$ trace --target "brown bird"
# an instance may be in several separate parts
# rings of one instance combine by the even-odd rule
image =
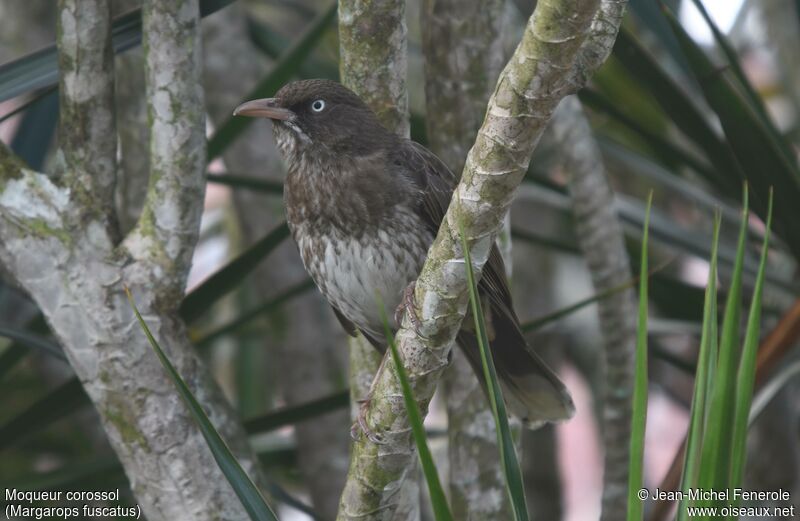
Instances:
[[[338,319],[351,336],[359,331],[382,353],[387,347],[375,292],[389,307],[408,308],[411,284],[416,280],[449,204],[457,179],[438,157],[418,143],[402,138],[382,126],[376,116],[356,94],[336,82],[325,80],[305,80],[286,84],[273,98],[254,100],[238,106],[233,115],[271,118],[275,139],[288,169],[284,192],[287,221],[307,271],[333,308]],[[527,347],[514,311],[501,256],[494,246],[479,282],[479,291],[490,319],[491,351],[509,411],[529,425],[571,418],[575,407],[565,386],[534,352]],[[456,339],[480,379],[484,380],[477,340],[471,329],[463,325]]]

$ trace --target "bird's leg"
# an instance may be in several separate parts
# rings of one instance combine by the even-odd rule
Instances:
[[[374,432],[369,426],[367,422],[367,416],[379,375],[385,365],[386,357],[384,356],[376,372],[367,394],[367,396],[357,401],[359,408],[356,420],[351,427],[350,435],[352,439],[358,441],[361,432],[372,442],[376,444],[382,444],[383,440],[380,435]]]
[[[421,322],[416,312],[415,299],[415,292],[416,280],[414,280],[404,289],[402,298],[400,303],[395,310],[394,317],[397,326],[400,327],[404,312],[407,313],[416,333],[419,335],[420,333]]]

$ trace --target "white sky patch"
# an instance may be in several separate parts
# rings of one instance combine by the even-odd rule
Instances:
[[[682,25],[697,42],[704,45],[709,45],[713,43],[713,34],[692,0],[687,0],[681,3],[679,18]],[[711,17],[722,32],[727,34],[732,27],[743,4],[744,0],[703,0],[702,2]]]

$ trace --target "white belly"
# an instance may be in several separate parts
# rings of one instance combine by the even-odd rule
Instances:
[[[399,247],[399,242],[392,243],[392,239],[384,232],[380,231],[378,237],[351,238],[323,236],[319,238],[324,246],[317,251],[319,255],[310,255],[308,259],[303,253],[313,251],[304,244],[309,238],[301,233],[298,243],[306,268],[325,296],[341,313],[360,328],[375,333],[383,333],[380,315],[380,302],[382,302],[391,326],[395,327],[393,315],[406,287],[417,275],[421,269],[427,247],[421,240]]]

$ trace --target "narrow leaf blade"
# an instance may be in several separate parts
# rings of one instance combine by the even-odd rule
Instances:
[[[701,453],[705,431],[707,396],[709,390],[710,368],[716,355],[716,329],[717,313],[716,308],[717,290],[716,286],[717,270],[717,251],[719,239],[720,218],[719,213],[715,219],[710,264],[703,311],[703,326],[691,408],[691,416],[687,440],[680,490],[687,490],[697,487],[698,479],[698,473],[701,463]],[[684,499],[679,502],[677,517],[678,521],[684,521],[688,519],[687,508],[689,504],[688,499]]]
[[[766,230],[762,246],[759,270],[754,289],[748,318],[743,350],[737,374],[735,401],[735,419],[733,427],[732,451],[733,457],[730,478],[728,485],[729,489],[741,486],[746,458],[746,442],[756,369],[756,357],[758,348],[760,332],[761,308],[764,278],[769,241],[769,232],[771,227],[772,209],[773,200],[770,193],[768,208]]]
[[[492,357],[489,351],[489,341],[470,256],[469,248],[463,228],[460,233],[463,252],[465,257],[470,301],[475,324],[485,380],[487,385],[488,394],[495,421],[502,466],[515,520],[520,521],[528,521],[529,517],[526,504],[522,474],[514,446],[505,405]]]
[[[648,293],[647,276],[641,276],[639,284],[639,295],[635,377],[630,444],[628,506],[627,521],[639,521],[643,519],[644,503],[638,496],[638,492],[643,486],[643,465],[648,396],[648,366],[647,357],[648,343],[647,339]],[[648,235],[649,217],[653,195],[651,191],[648,197],[642,239],[640,266],[640,273],[645,275],[648,271]]]
[[[418,453],[429,491],[436,521],[453,521],[453,517],[446,499],[431,452],[428,446],[427,439],[419,406],[413,394],[407,372],[404,366],[391,331],[382,301],[378,297],[378,305],[384,327],[385,334],[398,379],[401,385],[403,396]]]

